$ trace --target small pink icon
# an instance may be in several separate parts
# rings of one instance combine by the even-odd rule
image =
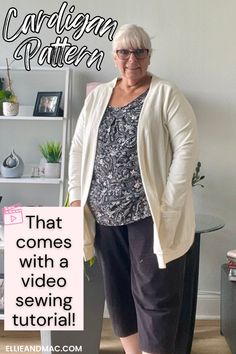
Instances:
[[[3,212],[4,225],[10,225],[23,223],[23,218],[21,206],[18,202],[17,204],[11,205],[12,206],[2,208]]]

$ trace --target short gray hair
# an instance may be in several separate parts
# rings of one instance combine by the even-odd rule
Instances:
[[[152,50],[150,37],[149,36],[145,31],[143,28],[133,24],[125,24],[118,29],[114,36],[112,47],[114,53],[117,49],[142,48],[148,49],[150,54]]]

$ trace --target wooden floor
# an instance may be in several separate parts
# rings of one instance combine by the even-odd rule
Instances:
[[[192,351],[192,354],[231,354],[226,343],[224,337],[220,336],[219,321],[197,321],[196,326],[194,339]],[[6,351],[6,346],[13,345],[40,345],[39,332],[34,332],[28,331],[24,332],[20,331],[19,332],[5,331],[3,329],[3,321],[0,321],[0,354],[10,353]],[[119,354],[123,353],[120,343],[118,339],[114,337],[109,319],[104,319],[104,322],[102,336],[100,351],[100,354]],[[85,354],[94,354],[92,353],[82,353]],[[31,354],[29,351],[27,354]]]
[[[22,345],[26,346],[35,345],[40,345],[40,335],[38,331],[4,331],[4,321],[0,321],[0,354],[9,354],[9,350],[7,346],[18,346]],[[27,354],[34,354],[36,353],[27,352]],[[21,352],[19,351],[18,350],[18,354]],[[36,352],[39,354],[41,353]]]
[[[219,321],[196,321],[196,325],[193,345],[191,354],[231,354],[229,349],[223,336],[220,335],[220,326]],[[110,320],[104,318],[103,332],[102,337],[100,354],[119,354],[123,353],[120,343],[118,339],[114,337],[111,327]]]
[[[219,321],[197,321],[195,329],[193,345],[191,354],[232,354],[226,342],[224,337],[220,333],[220,326]]]

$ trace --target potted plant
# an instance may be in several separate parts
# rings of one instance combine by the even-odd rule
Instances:
[[[6,86],[5,84],[5,80],[1,77],[0,84],[0,115],[11,116],[17,115],[19,111],[19,104],[17,100],[17,98],[12,88],[12,83],[10,75],[10,67],[8,61],[8,59],[6,59],[7,69],[7,80],[8,82]]]
[[[201,163],[199,160],[195,169],[195,171],[192,178],[192,184],[193,188],[195,186],[201,186],[203,189],[204,187],[202,184],[198,183],[206,177],[200,175]]]
[[[62,152],[62,148],[61,143],[53,141],[49,142],[47,142],[39,145],[40,150],[43,156],[46,160],[47,161],[45,164],[44,169],[44,173],[45,177],[54,178],[59,178],[60,176],[60,163]]]

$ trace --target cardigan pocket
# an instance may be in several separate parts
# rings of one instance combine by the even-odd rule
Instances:
[[[180,210],[176,211],[170,210],[172,211],[161,211],[160,217],[161,216],[159,232],[161,245],[163,250],[170,248],[173,244],[174,243],[177,226],[180,218]]]

